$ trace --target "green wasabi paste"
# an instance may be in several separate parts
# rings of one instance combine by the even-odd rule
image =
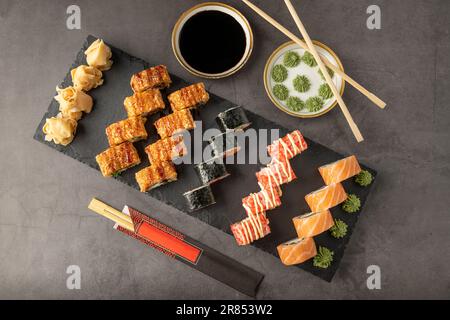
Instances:
[[[307,52],[306,51],[302,58],[302,61],[306,64],[311,67],[313,67],[317,66],[317,63],[314,57],[311,53]]]
[[[290,51],[286,53],[283,58],[283,62],[284,66],[291,68],[295,67],[299,65],[301,61],[301,58],[299,54],[293,51]]]
[[[316,112],[320,110],[323,106],[324,102],[323,101],[320,97],[312,97],[306,100],[306,108],[311,112]]]
[[[362,170],[355,178],[355,182],[364,187],[365,187],[371,184],[373,180],[373,176],[372,175],[369,171],[365,170]]]
[[[309,79],[306,76],[302,75],[298,75],[300,76],[295,77],[293,81],[293,85],[295,90],[299,92],[306,92],[310,89],[311,85],[311,83]]]
[[[337,219],[336,218],[335,223],[330,229],[331,235],[336,238],[343,238],[347,233],[348,225],[343,221],[339,219]]]
[[[329,68],[330,67],[326,67],[327,70],[329,75],[330,75],[330,76],[332,79],[334,75],[334,71]],[[324,77],[322,72],[319,68],[318,72],[320,76],[324,81],[325,79],[325,77]]]
[[[354,213],[358,211],[359,211],[361,204],[360,199],[354,194],[350,194],[343,204],[342,207],[343,210],[349,213]]]
[[[329,267],[332,264],[334,252],[325,247],[320,246],[317,254],[314,258],[313,261],[313,265],[316,267],[325,269]]]
[[[284,85],[280,84],[276,84],[272,89],[272,91],[275,97],[280,100],[283,101],[287,99],[289,95],[289,91],[287,87]]]
[[[287,107],[293,111],[297,112],[302,110],[305,106],[305,103],[299,98],[294,96],[290,96],[287,100],[286,103]]]
[[[288,72],[286,68],[283,65],[279,64],[273,67],[271,75],[273,80],[276,82],[282,82],[286,80],[288,76]]]
[[[332,93],[331,89],[327,83],[323,83],[319,88],[318,92],[319,96],[323,98],[325,100],[329,99],[333,97],[333,93]]]

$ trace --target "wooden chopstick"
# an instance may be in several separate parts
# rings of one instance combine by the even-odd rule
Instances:
[[[374,94],[369,91],[329,61],[326,57],[322,56],[321,59],[323,63],[346,81],[370,100],[376,105],[384,110],[386,103]],[[269,23],[284,34],[289,38],[296,43],[305,50],[312,53],[307,44],[302,40],[296,36],[291,32],[274,19],[254,4],[247,0],[241,0]]]
[[[362,135],[359,129],[353,119],[347,107],[335,85],[330,76],[326,67],[322,61],[314,45],[298,15],[290,0],[285,0],[285,3],[298,28],[316,61],[326,81],[333,93],[357,141],[360,142],[364,140]]]
[[[91,210],[115,222],[124,228],[132,232],[135,232],[133,223],[131,217],[119,211],[100,201],[95,198],[93,198],[90,203],[88,207]]]

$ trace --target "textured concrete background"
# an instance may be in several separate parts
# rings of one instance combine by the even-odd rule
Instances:
[[[0,0],[0,142],[2,175],[0,182],[0,298],[59,298],[69,299],[92,298],[247,298],[235,291],[179,263],[174,263],[165,257],[112,230],[112,224],[85,208],[92,196],[98,196],[119,209],[125,203],[138,208],[266,274],[258,298],[450,298],[450,220],[449,216],[450,162],[450,75],[450,46],[449,31],[450,1],[366,0],[293,0],[311,36],[329,45],[338,53],[348,73],[388,102],[387,110],[381,111],[353,89],[347,87],[344,97],[366,140],[359,145],[355,142],[338,108],[318,119],[300,120],[279,112],[266,97],[262,80],[263,67],[270,53],[287,39],[238,1],[229,1],[249,17],[255,36],[254,53],[244,69],[228,79],[207,82],[213,92],[288,126],[301,128],[307,136],[342,153],[356,153],[361,160],[379,171],[379,178],[333,282],[327,283],[301,270],[285,268],[275,258],[252,247],[238,248],[231,237],[115,181],[101,178],[95,171],[33,140],[32,136],[55,91],[55,85],[60,83],[86,36],[90,34],[105,38],[119,48],[151,62],[166,64],[172,72],[192,81],[198,80],[183,69],[172,54],[170,40],[171,29],[180,13],[199,1],[24,1]],[[279,1],[254,1],[294,31],[295,27],[283,2]],[[374,32],[366,28],[366,8],[371,4],[379,4],[382,10],[382,29]],[[71,31],[66,28],[66,7],[73,3],[79,4],[82,12],[82,29]],[[368,290],[366,286],[366,267],[372,264],[380,265],[382,275],[382,290]],[[66,267],[79,264],[82,274],[81,290],[66,290]]]

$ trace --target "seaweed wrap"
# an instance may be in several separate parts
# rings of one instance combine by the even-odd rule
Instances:
[[[240,150],[240,146],[238,144],[236,134],[230,131],[229,132],[225,132],[210,139],[210,145],[212,149],[214,157],[226,157],[231,156],[235,154]]]
[[[246,115],[245,110],[241,107],[234,107],[218,114],[216,121],[219,127],[223,132],[230,131],[244,131],[247,127],[251,125]]]
[[[189,209],[193,211],[201,209],[213,204],[215,204],[214,196],[211,189],[209,185],[205,185],[186,192],[183,194],[189,206]]]
[[[230,175],[229,174],[226,169],[225,165],[221,159],[217,158],[212,159],[201,163],[194,166],[194,169],[200,180],[204,185],[211,184],[220,180]]]

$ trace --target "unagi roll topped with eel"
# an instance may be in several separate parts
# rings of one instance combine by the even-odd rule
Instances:
[[[147,139],[147,132],[145,126],[146,118],[138,116],[119,121],[108,126],[105,131],[108,139],[109,144],[112,146],[120,144],[126,141],[135,142],[140,140]]]
[[[186,109],[196,108],[199,106],[207,103],[209,99],[209,95],[205,88],[204,83],[200,82],[200,83],[195,84],[185,87],[170,94],[168,97],[171,107],[174,112],[179,110]]]
[[[171,82],[172,82],[168,72],[167,67],[163,65],[159,65],[142,71],[133,75],[131,78],[130,84],[134,92],[142,92],[148,89],[162,89],[170,86]]]
[[[145,116],[153,114],[164,109],[165,105],[160,90],[156,89],[150,89],[143,92],[134,93],[133,95],[125,98],[124,102],[124,106],[127,113],[128,117],[141,116]]]
[[[163,162],[156,164],[154,164],[139,171],[134,175],[138,184],[141,192],[146,192],[162,185],[169,182],[176,181],[177,179],[177,173],[174,165],[170,162]]]
[[[319,171],[326,185],[328,185],[341,182],[356,175],[361,172],[360,166],[355,156],[353,155],[348,157],[326,165],[319,167]]]
[[[129,142],[126,142],[119,145],[111,147],[96,156],[96,160],[100,168],[101,172],[103,176],[108,177],[118,174],[123,171],[127,169],[136,165],[140,164],[140,159],[138,153],[133,144]]]
[[[166,161],[171,161],[177,158],[183,157],[187,153],[187,149],[184,143],[182,135],[177,135],[167,138],[158,140],[154,143],[149,145],[145,148],[145,152],[147,153],[150,163],[154,164]]]
[[[154,122],[154,124],[159,135],[164,139],[184,130],[190,130],[195,128],[195,124],[191,113],[188,109],[184,109],[173,113],[161,118]]]

